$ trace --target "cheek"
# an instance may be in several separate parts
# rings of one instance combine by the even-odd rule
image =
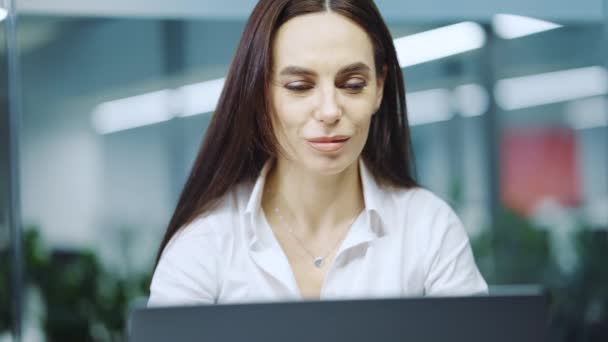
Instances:
[[[274,119],[278,126],[280,128],[290,134],[297,130],[305,124],[308,116],[308,106],[305,101],[299,100],[280,98],[274,100]]]
[[[353,100],[351,99],[347,107],[345,108],[349,114],[348,116],[352,122],[357,128],[358,133],[360,133],[360,130],[366,130],[369,126],[374,113],[375,105],[375,101],[370,96],[357,100]]]
[[[300,135],[300,127],[302,126],[296,114],[295,116],[294,114],[296,110],[293,105],[289,105],[277,103],[274,107],[273,124],[275,136],[276,136],[279,143],[282,147],[289,154],[293,153],[294,144]]]
[[[372,116],[368,115],[365,119],[362,120],[357,123],[357,135],[364,143],[367,139],[367,138],[369,131]]]

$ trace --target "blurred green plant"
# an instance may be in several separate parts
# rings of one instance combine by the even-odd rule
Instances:
[[[544,228],[536,225],[509,209],[502,209],[499,213],[496,226],[485,230],[475,239],[471,243],[480,268],[489,283],[496,284],[528,284],[535,283],[544,284],[549,282],[556,277],[560,277],[560,270],[552,254],[548,231]]]
[[[1,250],[0,253],[0,334],[10,330],[11,328],[11,311],[10,294],[11,290],[10,285],[10,272],[11,270],[9,262],[10,262],[9,251],[7,250]]]
[[[552,251],[548,228],[538,226],[513,211],[504,208],[499,216],[495,227],[486,230],[471,242],[479,268],[489,284],[539,284],[545,287],[549,294],[551,309],[551,341],[608,342],[608,268],[605,263],[608,259],[608,230],[592,230],[581,224],[572,237],[576,244],[576,262],[573,272],[564,272],[559,268],[555,254],[560,251]]]
[[[608,341],[608,267],[606,263],[608,259],[608,230],[592,230],[588,228],[581,228],[574,235],[576,249],[577,261],[575,268],[558,282],[554,283],[551,290],[554,300],[554,322],[556,338],[561,341],[603,341]]]
[[[44,306],[44,314],[40,317],[46,341],[126,341],[125,325],[130,303],[138,297],[145,296],[151,276],[147,274],[131,274],[125,278],[106,270],[92,251],[84,250],[63,250],[49,251],[44,245],[36,228],[28,227],[24,233],[24,261],[26,269],[26,286],[39,288]],[[9,298],[7,289],[3,289],[0,284],[0,303],[4,309]],[[8,328],[10,323],[3,314],[0,318],[0,327]]]

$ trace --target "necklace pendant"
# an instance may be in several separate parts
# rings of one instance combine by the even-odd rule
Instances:
[[[324,258],[320,257],[316,257],[318,258],[315,258],[313,262],[314,264],[317,268],[321,268],[323,265]]]

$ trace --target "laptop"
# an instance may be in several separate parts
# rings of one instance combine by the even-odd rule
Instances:
[[[438,297],[328,301],[314,301],[271,303],[142,308],[134,310],[130,315],[129,328],[129,342],[191,342],[223,341],[230,342],[368,342],[372,341],[393,342],[411,341],[420,342],[542,342],[547,340],[548,320],[547,297],[539,294],[525,295],[520,294],[467,297]]]

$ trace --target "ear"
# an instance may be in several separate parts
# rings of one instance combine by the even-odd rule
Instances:
[[[379,109],[382,102],[384,87],[385,82],[387,73],[387,66],[383,65],[381,73],[377,76],[377,86],[376,103],[375,105],[376,111]]]

